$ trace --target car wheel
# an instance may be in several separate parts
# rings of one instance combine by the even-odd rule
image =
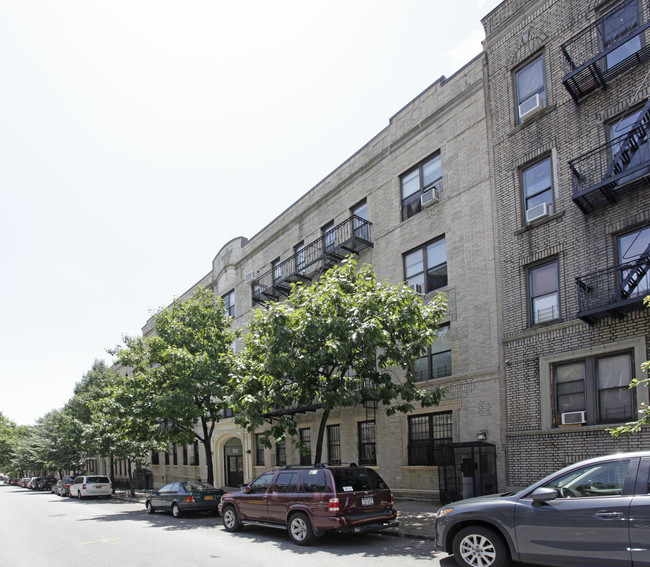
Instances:
[[[182,513],[178,504],[174,503],[171,508],[172,515],[176,518],[177,518],[181,517]]]
[[[82,490],[78,490],[77,494],[78,500],[82,500],[83,498],[81,491]]]
[[[146,508],[148,513],[150,514],[154,514],[156,510],[155,509],[152,505],[150,501],[147,501],[146,504]]]
[[[510,564],[510,557],[505,544],[501,536],[491,529],[479,526],[470,526],[459,531],[453,539],[452,547],[454,556],[459,565],[470,567],[505,567]]]
[[[234,506],[230,505],[224,507],[222,511],[223,524],[226,530],[230,532],[236,532],[241,530],[243,526],[239,518],[236,510]]]
[[[305,546],[314,543],[315,538],[309,517],[304,513],[300,512],[292,515],[289,521],[288,528],[289,535],[294,543]]]

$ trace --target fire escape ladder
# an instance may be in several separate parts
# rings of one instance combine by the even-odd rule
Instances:
[[[620,294],[622,299],[628,299],[643,279],[650,269],[650,243],[645,251],[633,264],[630,268],[628,273],[621,283],[621,290]]]
[[[632,163],[633,159],[641,144],[647,140],[647,128],[650,123],[650,100],[649,98],[640,114],[639,118],[625,138],[603,178],[607,179],[622,173]]]

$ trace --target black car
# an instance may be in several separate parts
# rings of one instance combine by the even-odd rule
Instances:
[[[51,490],[53,486],[57,483],[57,478],[49,476],[51,477],[44,477],[39,479],[36,484],[35,489],[42,491]]]
[[[157,511],[170,511],[174,517],[180,517],[183,513],[205,511],[218,513],[218,507],[224,491],[204,482],[198,481],[170,482],[155,492],[148,497],[145,504],[148,512],[153,513]]]

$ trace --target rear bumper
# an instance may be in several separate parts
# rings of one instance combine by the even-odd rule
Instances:
[[[316,516],[312,517],[312,523],[315,530],[321,534],[328,531],[332,531],[358,533],[364,533],[381,530],[393,527],[397,527],[399,523],[395,521],[398,513],[394,510],[388,510],[384,513],[378,514],[377,513],[364,515],[323,517]]]

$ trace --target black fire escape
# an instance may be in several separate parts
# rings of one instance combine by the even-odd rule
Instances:
[[[292,284],[300,282],[310,282],[351,254],[356,254],[365,249],[373,246],[371,239],[371,229],[372,223],[360,217],[353,215],[316,240],[306,245],[297,251],[290,257],[282,262],[273,266],[270,270],[252,280],[252,297],[254,303],[263,304],[269,301],[275,301],[289,294]]]
[[[642,186],[650,184],[650,149],[648,141],[648,131],[650,127],[650,98],[642,110],[638,119],[629,132],[606,143],[568,162],[572,173],[573,202],[587,215],[596,209],[616,202],[621,195]]]
[[[646,41],[645,35],[650,26],[650,22],[644,22],[638,17],[638,0],[626,0],[607,13],[562,45],[565,75],[562,83],[577,104],[587,95],[598,89],[604,89],[616,77],[650,58],[650,42]],[[621,56],[621,51],[613,53],[625,45],[625,56]]]

